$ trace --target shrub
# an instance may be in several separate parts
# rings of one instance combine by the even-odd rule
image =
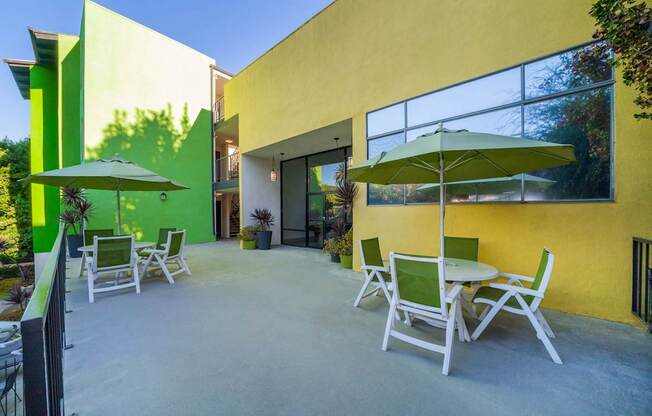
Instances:
[[[331,238],[324,241],[323,250],[324,252],[333,254],[337,254],[338,252],[338,239],[334,238]]]
[[[273,215],[269,209],[265,208],[261,209],[257,208],[249,215],[256,222],[258,226],[260,231],[269,231],[274,224],[275,219]]]
[[[254,226],[245,226],[240,229],[240,231],[237,236],[237,239],[243,241],[251,241],[255,240],[256,236],[256,232],[258,231],[258,227]]]
[[[338,250],[338,254],[348,256],[352,255],[352,244],[353,246],[352,237],[352,229],[349,229],[343,237],[339,238],[337,246]]]

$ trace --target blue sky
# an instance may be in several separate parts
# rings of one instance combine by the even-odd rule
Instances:
[[[304,22],[329,4],[331,0],[163,0],[98,0],[97,2],[206,54],[214,58],[219,66],[232,72],[240,70],[294,30]],[[18,1],[2,1],[0,17],[0,58],[34,59],[27,29],[28,26],[49,31],[78,34],[82,9],[82,0],[22,0]],[[0,67],[0,138],[8,137],[14,140],[29,135],[29,102],[22,99],[6,64],[2,63]]]

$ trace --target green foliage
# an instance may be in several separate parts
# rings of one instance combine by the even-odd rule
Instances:
[[[598,27],[593,38],[608,41],[615,54],[611,61],[612,65],[621,68],[625,85],[633,86],[638,94],[634,101],[642,111],[633,116],[637,119],[652,119],[652,8],[648,7],[645,0],[597,0],[591,8],[590,15],[595,18]]]
[[[6,138],[0,141],[0,213],[0,235],[4,236],[12,243],[12,248],[8,254],[15,260],[29,259],[33,256],[32,247],[31,213],[28,184],[18,181],[29,174],[29,140],[25,139],[17,141],[11,141]]]
[[[334,198],[334,204],[338,211],[338,215],[348,223],[352,223],[352,214],[353,202],[358,192],[358,185],[345,179],[340,176],[340,177],[337,181]]]
[[[344,236],[337,240],[337,250],[338,254],[343,255],[352,255],[352,247],[353,243],[352,238],[352,229],[349,229]]]
[[[325,239],[323,246],[323,251],[327,253],[336,254],[338,253],[338,239],[336,238],[331,238],[326,240]]]
[[[256,236],[256,232],[258,231],[258,227],[256,226],[245,226],[240,229],[240,231],[237,236],[237,239],[243,241],[251,241],[255,240]]]

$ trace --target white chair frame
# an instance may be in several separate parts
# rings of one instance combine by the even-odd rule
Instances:
[[[170,285],[175,283],[173,276],[184,272],[189,276],[193,275],[190,270],[184,257],[186,230],[179,230],[177,231],[169,231],[166,244],[165,244],[163,249],[144,249],[141,251],[147,255],[142,271],[143,277],[147,275],[149,267],[160,268],[163,272]],[[170,256],[169,251],[173,235],[182,233],[182,238],[179,251],[176,255]],[[178,265],[179,269],[171,273],[168,267],[167,268],[168,263],[174,263]]]
[[[490,283],[488,286],[506,291],[498,301],[481,298],[476,298],[473,303],[484,303],[488,305],[479,317],[480,323],[471,336],[474,341],[481,335],[488,325],[501,310],[527,317],[535,331],[538,339],[542,342],[553,361],[558,364],[563,364],[561,359],[549,338],[555,338],[555,335],[539,308],[540,304],[544,297],[546,289],[550,280],[554,263],[554,254],[546,248],[548,255],[548,261],[538,290],[534,290],[524,287],[521,282],[533,282],[535,278],[511,273],[500,273],[501,276],[509,279],[507,283]],[[504,305],[508,300],[514,296],[521,309]],[[533,296],[532,304],[528,305],[523,296]]]
[[[390,256],[390,266],[392,282],[394,288],[390,304],[382,346],[383,351],[387,350],[390,336],[425,349],[443,354],[444,358],[442,368],[442,375],[448,375],[452,359],[454,335],[460,304],[459,298],[463,289],[462,285],[455,285],[447,294],[447,288],[445,282],[445,270],[442,258],[413,257],[392,252]],[[416,303],[401,299],[395,264],[395,259],[401,259],[420,262],[434,263],[438,264],[439,282],[440,308]],[[409,314],[428,320],[442,323],[446,329],[445,345],[434,344],[411,336],[394,329],[394,321],[398,319],[398,310],[402,310],[405,314]]]
[[[98,268],[96,259],[98,254],[98,240],[123,239],[128,236],[99,237],[95,236],[93,240],[93,256],[86,258],[89,303],[94,303],[95,293],[99,293],[123,289],[132,287],[136,287],[136,293],[140,295],[140,279],[138,267],[138,257],[135,250],[135,236],[131,235],[131,241],[130,260],[128,264]],[[99,278],[100,274],[115,273],[115,282],[113,286],[95,288],[95,281]],[[132,277],[128,279],[126,283],[121,283],[121,275],[127,272],[132,272]]]
[[[354,307],[358,307],[362,299],[374,294],[378,294],[381,290],[388,302],[391,302],[391,297],[390,292],[393,288],[392,283],[387,284],[383,278],[381,272],[389,273],[389,268],[387,267],[368,265],[366,263],[361,240],[359,242],[359,247],[361,259],[361,269],[365,276],[365,280],[361,289],[354,302]],[[367,288],[371,285],[372,289],[367,292]]]

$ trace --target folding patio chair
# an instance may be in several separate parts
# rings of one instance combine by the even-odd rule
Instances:
[[[481,322],[471,336],[474,341],[478,338],[497,314],[501,310],[520,315],[526,316],[532,325],[537,335],[545,347],[554,362],[558,364],[563,364],[549,338],[556,337],[540,310],[539,306],[544,296],[551,277],[554,260],[554,254],[549,250],[544,248],[535,278],[509,273],[502,273],[500,275],[509,279],[508,283],[491,283],[487,286],[483,286],[474,294],[473,303],[483,303],[488,305],[480,316]],[[530,288],[524,287],[522,282],[531,282]]]
[[[108,237],[113,236],[113,229],[85,229],[83,233],[83,244],[84,246],[93,244],[94,238],[95,236],[102,237]],[[86,259],[90,256],[92,256],[92,253],[87,253],[85,250],[82,254],[79,277],[81,278],[84,271],[87,267]]]
[[[380,249],[378,238],[370,238],[372,239],[360,240],[359,244],[362,264],[361,268],[365,276],[365,280],[361,289],[354,303],[354,307],[358,307],[363,298],[382,291],[388,302],[392,299],[389,291],[392,290],[391,277],[389,273],[389,269],[384,265]],[[371,290],[367,292],[369,285],[373,286]]]
[[[137,295],[140,293],[140,283],[138,265],[138,258],[135,251],[135,238],[132,234],[128,236],[100,237],[94,235],[93,242],[93,254],[92,258],[86,258],[89,264],[88,271],[88,294],[90,303],[94,303],[94,294],[104,292],[118,290],[135,286]],[[99,279],[101,275],[110,273],[113,274],[115,278],[113,285],[109,286],[96,287],[96,283]],[[131,273],[131,277],[124,278],[124,273]]]
[[[455,285],[448,293],[444,279],[444,266],[441,258],[419,257],[390,253],[390,263],[391,277],[394,288],[391,300],[382,347],[386,352],[390,336],[428,350],[444,354],[442,369],[442,374],[448,375],[451,361],[454,334],[459,305],[459,299],[462,289],[462,285]],[[445,326],[445,345],[436,344],[419,339],[394,329],[394,324],[398,309],[417,317],[440,323]]]
[[[190,277],[192,274],[183,256],[185,245],[186,230],[168,231],[166,242],[162,249],[144,249],[141,251],[147,255],[142,271],[144,277],[148,272],[149,266],[161,269],[170,284],[174,284],[173,276],[178,274],[184,272]],[[176,263],[179,269],[171,273],[167,265],[171,263]],[[155,260],[155,264],[151,263]]]
[[[165,244],[167,243],[168,237],[168,233],[171,231],[177,231],[177,229],[175,228],[160,228],[159,231],[156,249],[160,250],[164,249]]]
[[[479,242],[479,238],[445,236],[445,258],[456,258],[478,262]],[[468,313],[475,318],[477,315],[474,305],[462,295],[460,299],[462,307],[467,310]],[[477,289],[479,285],[473,285],[469,283],[464,283],[464,287]]]

